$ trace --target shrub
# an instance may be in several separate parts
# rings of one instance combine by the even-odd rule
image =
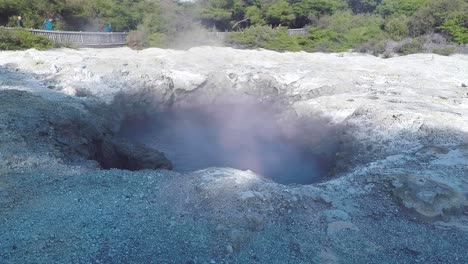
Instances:
[[[454,47],[448,46],[446,47],[440,48],[436,48],[432,50],[432,52],[439,55],[448,56],[455,53],[456,52],[456,48]]]
[[[435,33],[437,34],[430,34],[420,37],[423,41],[423,48],[425,53],[433,53],[447,56],[462,51],[461,47],[463,45],[459,45],[449,42],[443,35]]]
[[[153,32],[155,33],[148,34],[147,38],[147,42],[149,47],[154,47],[165,48],[169,47],[169,39],[166,34],[157,32]]]
[[[393,56],[393,54],[391,52],[387,51],[386,51],[382,54],[382,58],[386,59],[394,57]]]
[[[446,56],[456,53],[464,53],[464,45],[457,45],[449,42],[440,34],[435,33],[431,33],[417,38],[406,38],[400,41],[393,41],[391,40],[386,43],[386,53],[396,53],[402,55],[406,55],[416,53],[433,53]]]
[[[410,20],[404,15],[400,15],[402,16],[397,16],[389,18],[385,24],[385,25],[384,29],[393,40],[400,40],[408,36],[409,34],[408,21]]]
[[[421,40],[419,39],[406,39],[395,48],[395,52],[402,55],[407,55],[412,54],[419,53],[423,52],[423,44]]]
[[[139,50],[140,49],[144,49],[142,48],[148,47],[148,41],[146,35],[148,35],[144,32],[140,30],[138,31],[134,31],[130,32],[127,38],[127,44],[130,48]]]
[[[326,28],[322,29],[315,27],[317,28],[310,28],[308,38],[310,43],[308,49],[310,51],[328,52],[333,51],[344,51],[349,48],[344,48],[339,44],[343,42],[343,36],[337,33],[332,30]]]
[[[301,45],[299,44],[301,39],[305,39],[304,37],[296,36],[289,36],[287,29],[282,27],[274,28],[266,26],[256,25],[239,32],[233,32],[228,35],[227,42],[229,44],[243,48],[264,48],[279,51],[283,51],[288,50],[293,51],[297,51],[302,49]]]
[[[420,38],[423,42],[423,49],[425,53],[431,53],[438,49],[443,49],[449,46],[449,44],[447,44],[447,39],[443,36],[441,34],[435,33],[431,33],[420,37]]]
[[[325,17],[319,20],[319,25],[310,29],[309,38],[312,46],[312,50],[325,51],[335,51],[333,52],[344,51],[357,47],[363,43],[371,41],[379,41],[385,38],[385,34],[381,28],[383,25],[384,20],[378,16],[367,14],[361,14],[355,15],[348,11],[349,12],[338,12],[331,16]]]
[[[53,48],[55,44],[48,39],[42,36],[32,34],[26,30],[22,29],[14,29],[12,30],[0,29],[0,50],[21,50],[33,48],[41,50]]]
[[[464,54],[468,54],[468,45],[466,44],[464,45],[462,45],[458,46],[457,51],[457,53]]]
[[[141,49],[150,47],[167,48],[169,44],[169,40],[166,34],[156,32],[152,33],[144,29],[140,29],[135,31],[130,32],[127,38],[127,44],[130,48],[135,49]]]
[[[76,44],[71,42],[63,42],[59,43],[54,43],[54,47],[57,48],[66,48],[73,49],[77,49],[80,47]]]
[[[356,49],[358,52],[371,54],[375,56],[385,53],[386,49],[386,42],[384,41],[372,40],[362,44]]]

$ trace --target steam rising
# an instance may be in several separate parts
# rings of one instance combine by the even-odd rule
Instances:
[[[157,149],[164,152],[172,162],[176,171],[185,172],[212,167],[230,167],[243,170],[250,170],[272,179],[277,182],[286,184],[293,183],[306,184],[316,182],[327,175],[333,164],[333,157],[336,150],[335,140],[324,142],[322,136],[329,134],[330,128],[325,126],[324,122],[316,121],[305,123],[290,122],[280,127],[276,120],[276,112],[269,108],[253,102],[230,102],[226,101],[218,104],[181,106],[172,108],[141,120],[128,120],[124,125],[121,132],[122,136]]]

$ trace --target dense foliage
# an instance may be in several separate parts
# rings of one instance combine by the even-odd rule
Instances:
[[[246,1],[240,1],[218,0],[218,6],[214,6],[214,1],[206,1],[206,5],[212,7],[207,9],[210,14],[219,13],[215,7],[230,10],[231,16],[220,17],[205,15],[202,21],[207,25],[214,26],[222,30],[230,30],[229,26],[238,25],[238,21],[242,21],[241,33],[232,33],[229,42],[244,47],[258,47],[279,50],[337,51],[344,51],[352,49],[379,54],[387,52],[405,54],[421,52],[434,52],[446,55],[452,52],[460,51],[465,52],[468,41],[468,0],[308,0],[302,1],[288,0],[263,0],[253,1],[251,6],[239,8],[242,4],[246,5]],[[284,27],[296,28],[305,27],[309,29],[309,34],[305,36],[289,36],[284,33]],[[219,5],[220,1],[226,4]]]
[[[0,0],[0,23],[8,23],[12,26],[15,24],[16,16],[21,15],[24,19],[24,25],[28,28],[41,28],[44,21],[49,18],[54,18],[57,29],[74,30],[95,30],[101,28],[104,23],[111,23],[115,30],[122,31],[128,31],[136,28],[142,21],[142,14],[146,7],[146,1],[120,0]]]
[[[46,38],[38,35],[34,35],[23,29],[9,30],[0,29],[0,50],[17,50],[34,48],[39,50],[52,48],[54,46],[53,43]]]
[[[218,31],[233,31],[227,42],[240,47],[255,47],[279,50],[338,51],[353,49],[375,53],[384,53],[391,45],[391,51],[405,53],[442,50],[444,54],[451,50],[455,51],[468,42],[468,0],[278,0],[200,0],[192,2],[172,0],[0,0],[0,24],[13,26],[17,15],[23,16],[25,27],[41,28],[44,20],[53,17],[57,29],[76,30],[102,30],[104,23],[111,23],[114,31],[133,31],[128,41],[132,46],[139,47],[156,46],[163,47],[172,46],[176,43],[202,42],[204,38],[201,28]],[[288,36],[287,28],[307,28],[310,33],[304,36]]]

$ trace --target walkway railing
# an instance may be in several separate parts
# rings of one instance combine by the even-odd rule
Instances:
[[[69,43],[77,45],[81,47],[103,47],[118,46],[122,46],[126,45],[128,33],[124,32],[87,32],[65,31],[55,31],[45,30],[29,29],[28,31],[32,33],[32,34],[41,35],[49,39],[54,42],[59,43]],[[5,29],[16,29],[9,27],[2,27]]]
[[[213,40],[221,40],[221,41],[225,40],[226,37],[229,32],[213,32],[215,31],[211,32],[212,31],[208,32],[207,33],[207,37]]]
[[[85,47],[108,46],[122,46],[126,45],[126,39],[129,33],[121,32],[86,32],[64,31],[58,31],[40,30],[30,29],[29,32],[37,35],[41,35],[55,42],[60,43],[70,43]]]
[[[300,28],[298,29],[288,29],[288,32],[290,36],[295,35],[307,35],[309,33],[307,29],[305,28]]]

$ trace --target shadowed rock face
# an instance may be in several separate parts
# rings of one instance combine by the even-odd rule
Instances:
[[[67,105],[51,102],[27,92],[14,90],[0,91],[0,119],[2,136],[0,140],[18,140],[14,152],[18,155],[29,155],[33,153],[51,154],[67,162],[78,162],[88,159],[97,161],[104,169],[116,168],[132,170],[147,169],[172,169],[171,163],[160,151],[129,143],[121,139],[115,140],[112,132],[109,128],[111,124],[105,113],[94,113],[83,104]]]

